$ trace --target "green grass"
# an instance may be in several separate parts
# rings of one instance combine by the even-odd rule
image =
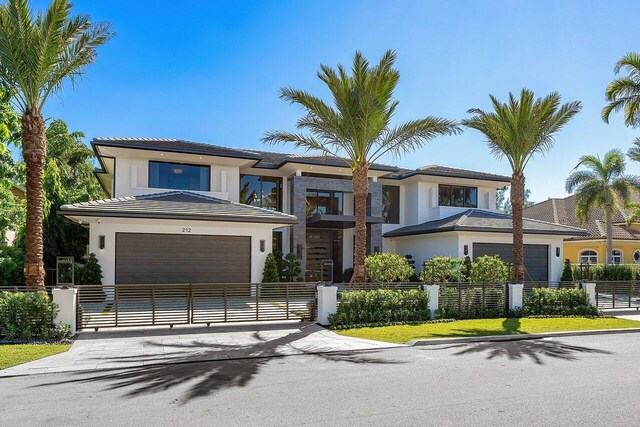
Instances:
[[[510,319],[500,318],[498,319],[482,319],[464,320],[447,323],[439,323],[415,325],[406,325],[342,330],[335,333],[347,336],[396,343],[404,343],[412,340],[457,337],[473,337],[499,335],[530,334],[549,332],[593,330],[628,328],[640,328],[640,322],[626,319],[608,318],[532,318]]]
[[[53,355],[67,351],[72,346],[68,344],[7,344],[5,345],[0,345],[0,370]]]

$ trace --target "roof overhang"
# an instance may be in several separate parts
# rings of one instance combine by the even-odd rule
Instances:
[[[481,227],[450,226],[429,230],[421,230],[404,232],[400,229],[388,232],[382,236],[386,238],[412,236],[426,234],[434,234],[453,231],[460,232],[477,232],[500,233],[507,233],[512,234],[513,230],[509,228]],[[577,231],[551,230],[537,230],[525,229],[522,233],[530,235],[542,235],[567,236],[586,236],[587,234],[586,230],[582,233]]]

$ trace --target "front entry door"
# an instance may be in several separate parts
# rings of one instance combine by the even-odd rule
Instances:
[[[309,281],[318,281],[322,280],[322,262],[326,260],[333,260],[334,266],[334,281],[338,282],[342,280],[342,245],[343,241],[342,230],[324,230],[308,229],[306,237],[306,279]]]

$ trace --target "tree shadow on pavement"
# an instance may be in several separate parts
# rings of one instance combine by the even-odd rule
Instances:
[[[41,387],[79,383],[103,383],[106,390],[124,390],[122,397],[130,398],[165,391],[192,382],[179,403],[184,404],[192,399],[205,397],[225,389],[247,386],[273,358],[296,354],[305,354],[331,362],[340,362],[356,364],[398,364],[404,362],[374,356],[375,350],[348,352],[317,353],[312,349],[303,350],[293,348],[290,344],[312,333],[312,328],[301,327],[299,331],[277,338],[269,340],[262,338],[257,331],[252,335],[258,342],[248,345],[237,345],[197,343],[177,345],[157,344],[162,347],[173,347],[177,350],[197,346],[199,351],[195,357],[193,351],[182,354],[178,352],[170,358],[163,359],[166,363],[158,363],[162,360],[145,357],[144,361],[152,364],[125,368],[116,368],[95,374],[79,373],[69,374],[77,377],[61,381],[42,384],[33,387]],[[245,358],[221,360],[220,356],[222,351],[243,353]],[[138,361],[142,356],[124,357],[117,358],[118,362]],[[289,354],[276,351],[283,348],[291,350]]]
[[[573,361],[578,360],[579,354],[613,354],[612,352],[588,347],[572,345],[557,341],[534,339],[524,339],[520,340],[491,341],[478,343],[468,343],[445,347],[448,348],[462,348],[453,355],[460,356],[471,354],[487,354],[486,359],[493,359],[501,357],[505,357],[511,360],[521,360],[526,358],[530,359],[539,365],[543,365],[545,358]]]

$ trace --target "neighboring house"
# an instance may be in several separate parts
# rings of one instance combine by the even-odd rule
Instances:
[[[576,195],[563,198],[553,198],[525,209],[524,217],[566,225],[586,228],[588,234],[584,236],[576,236],[566,237],[564,241],[564,257],[574,263],[603,264],[607,262],[606,255],[606,228],[602,209],[593,209],[589,214],[586,224],[580,224],[576,216]],[[628,212],[621,207],[617,207],[613,220],[613,243],[612,260],[614,264],[640,264],[640,224],[627,225]]]
[[[0,233],[0,242],[3,241],[7,246],[12,246],[15,240],[17,232],[16,230],[6,230],[3,237]],[[26,197],[26,190],[23,186],[19,185],[14,185],[11,189],[12,194],[23,201]]]
[[[340,282],[343,270],[353,265],[354,228],[353,203],[350,169],[343,159],[327,156],[287,154],[225,147],[170,139],[96,138],[91,143],[102,167],[96,175],[111,199],[61,206],[60,214],[90,228],[90,251],[96,254],[102,266],[105,283],[260,282],[266,255],[273,250],[297,253],[308,281],[328,278],[322,271],[323,261],[333,261],[333,279]],[[510,183],[507,176],[436,166],[410,170],[375,163],[371,167],[367,223],[369,252],[386,251],[413,255],[418,269],[427,258],[438,255],[475,258],[484,254],[501,254],[507,262],[511,259],[511,217],[498,213],[495,204],[496,189]],[[562,265],[562,242],[564,238],[587,233],[579,228],[528,220],[525,224],[526,264],[531,278],[538,280],[558,280]]]

